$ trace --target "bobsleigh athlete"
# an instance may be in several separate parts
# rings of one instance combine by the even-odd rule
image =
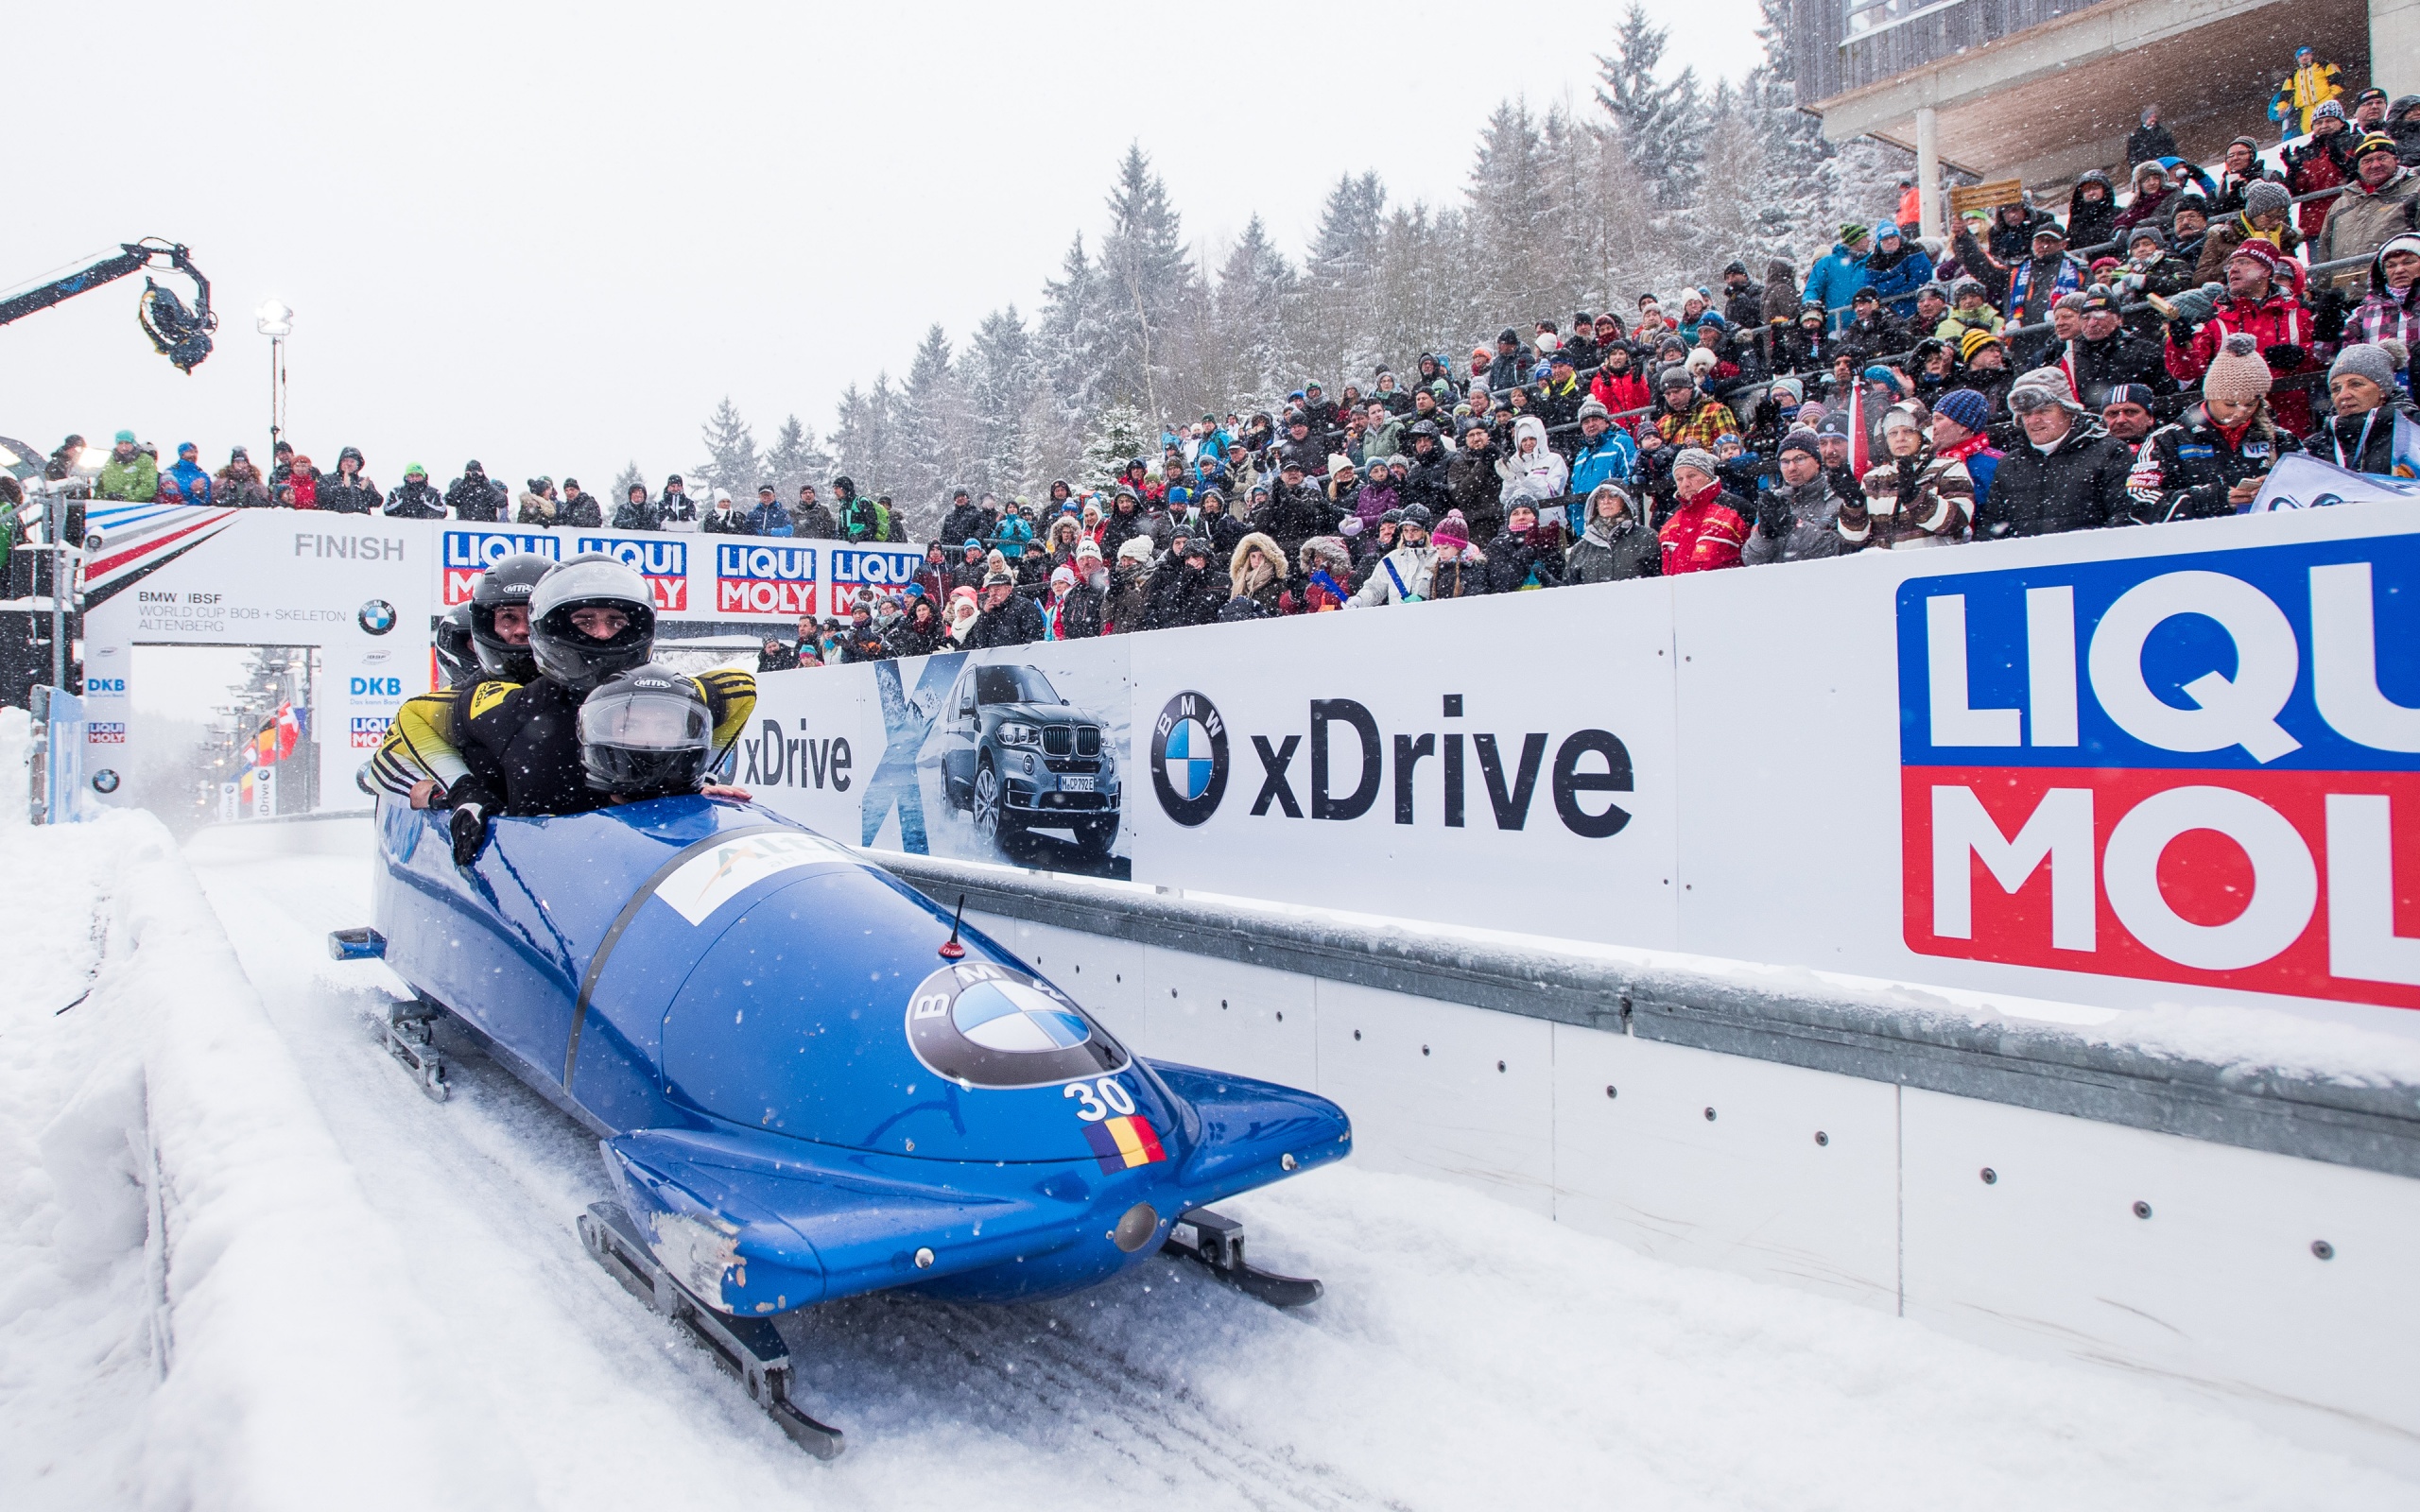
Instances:
[[[436,779],[434,765],[415,754],[426,742],[407,737],[406,721],[422,730],[441,730],[453,728],[462,705],[482,681],[499,680],[517,685],[535,681],[539,675],[529,651],[529,599],[541,578],[556,565],[552,558],[523,552],[498,559],[475,583],[472,601],[453,611],[465,617],[472,664],[465,676],[448,675],[447,687],[406,701],[369,766],[369,782],[376,790],[408,799],[415,808],[427,808],[448,785]],[[474,747],[463,753],[488,791],[501,791],[502,772],[482,768],[484,752]],[[441,622],[436,639],[440,663],[447,663],[450,635]]]
[[[447,807],[456,861],[468,867],[485,847],[489,816],[568,816],[670,790],[637,792],[592,783],[580,727],[581,704],[609,679],[648,667],[656,621],[649,591],[640,575],[608,556],[593,554],[550,566],[525,599],[527,677],[510,648],[496,652],[498,675],[472,686],[407,700],[373,764],[373,781],[388,793],[408,797],[414,807]],[[657,667],[658,680],[676,679],[693,688],[710,740],[706,759],[684,791],[745,799],[745,790],[700,782],[736,740],[755,706],[754,679],[744,670],[717,669],[694,678]],[[499,644],[508,648],[508,584],[488,621]],[[490,652],[476,592],[472,624],[484,663]],[[631,696],[655,691],[627,689],[609,702],[630,720]],[[653,711],[660,699],[639,699]]]
[[[451,690],[482,680],[483,671],[477,657],[472,631],[471,606],[458,605],[437,622],[433,631],[433,648],[444,686]]]

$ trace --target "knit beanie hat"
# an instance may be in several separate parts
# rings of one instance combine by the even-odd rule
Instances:
[[[1150,538],[1143,534],[1130,538],[1119,546],[1117,553],[1118,561],[1137,564],[1148,563],[1151,558],[1153,547]]]
[[[2327,371],[2330,384],[2339,376],[2349,373],[2365,378],[2383,390],[2392,391],[2394,387],[2394,364],[2385,348],[2373,343],[2358,343],[2344,347]]]
[[[1813,431],[1802,428],[1793,430],[1787,435],[1779,445],[1777,456],[1785,456],[1793,452],[1803,453],[1820,463],[1821,454],[1818,438]]]
[[[1712,453],[1703,448],[1691,446],[1680,449],[1675,455],[1671,465],[1674,470],[1684,467],[1694,467],[1710,477],[1716,475],[1719,463]]]
[[[1971,362],[1974,357],[1984,346],[1997,344],[1998,338],[1990,332],[1980,327],[1975,327],[1966,331],[1960,338],[1960,355],[1962,361]]]
[[[2071,411],[2081,412],[2083,407],[2076,396],[2067,374],[2057,367],[2042,367],[2028,370],[2017,378],[2012,387],[2010,407],[2014,412],[2041,405],[2019,404],[2014,396],[2021,391],[2037,391],[2047,395],[2052,402]]]
[[[1582,404],[1578,413],[1578,419],[1583,421],[1591,418],[1604,419],[1610,421],[1610,412],[1601,402],[1592,397]]]
[[[1865,225],[1856,222],[1843,222],[1840,229],[1840,240],[1843,246],[1852,248],[1869,237],[1869,229]]]
[[[2267,240],[2256,237],[2244,241],[2229,254],[2231,260],[2239,258],[2256,261],[2273,278],[2279,266],[2280,256],[2277,249]]]
[[[2257,340],[2252,334],[2238,332],[2227,335],[2202,380],[2204,398],[2238,404],[2260,400],[2270,391],[2274,378],[2259,352]]]
[[[1696,380],[1685,366],[1675,364],[1664,369],[1658,378],[1658,391],[1678,387],[1694,388]]]
[[[2253,217],[2284,210],[2291,203],[2291,197],[2286,186],[2273,180],[2263,180],[2251,184],[2246,191],[2244,204],[2246,215]]]
[[[1960,388],[1947,391],[1941,396],[1935,406],[1936,415],[1949,420],[1970,433],[1980,433],[1988,427],[1989,405],[1983,395],[1972,389]]]
[[[1443,549],[1460,550],[1469,546],[1469,540],[1467,524],[1460,509],[1448,510],[1444,518],[1437,523],[1431,534],[1432,544]]]

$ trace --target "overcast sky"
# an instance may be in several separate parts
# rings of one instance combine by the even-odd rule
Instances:
[[[11,187],[0,282],[7,286],[147,233],[188,243],[224,317],[217,352],[190,378],[153,355],[133,322],[139,276],[0,331],[0,431],[48,450],[72,429],[100,441],[123,425],[162,445],[195,439],[214,470],[238,440],[266,455],[269,361],[251,312],[270,296],[292,305],[290,436],[323,468],[354,443],[385,487],[416,459],[442,485],[472,455],[514,486],[539,472],[603,488],[631,457],[655,481],[700,460],[699,422],[728,393],[765,440],[790,411],[823,434],[843,387],[903,369],[925,326],[938,318],[958,342],[985,311],[1011,301],[1030,317],[1074,231],[1096,242],[1114,169],[1131,139],[1151,155],[1193,239],[1213,257],[1255,211],[1293,255],[1340,173],[1375,169],[1398,199],[1447,200],[1464,184],[1478,127],[1503,97],[1588,99],[1596,52],[1609,48],[1617,7],[1538,2],[1510,9],[1398,0],[1378,8],[1305,4],[859,6],[420,4],[373,9],[320,3],[29,8],[14,16],[6,157]],[[1736,77],[1756,60],[1754,0],[1651,6],[1672,30],[1671,62]]]

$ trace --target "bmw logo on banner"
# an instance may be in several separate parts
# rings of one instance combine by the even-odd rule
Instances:
[[[1192,827],[1203,823],[1217,811],[1227,782],[1229,759],[1227,734],[1222,717],[1207,696],[1188,690],[1173,696],[1159,713],[1153,727],[1150,753],[1153,785],[1164,811],[1178,824]]]
[[[910,998],[907,1021],[907,1035],[919,1060],[934,1072],[963,1086],[1009,1089],[1047,1085],[1120,1071],[1129,1064],[1128,1053],[1054,988],[1020,971],[972,960],[939,969],[923,981]]]
[[[357,622],[362,629],[371,635],[384,635],[392,629],[397,621],[397,611],[392,604],[383,599],[372,599],[365,603],[357,612]]]

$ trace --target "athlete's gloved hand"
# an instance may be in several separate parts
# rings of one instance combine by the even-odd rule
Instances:
[[[494,804],[493,797],[477,782],[466,780],[455,784],[445,797],[444,803],[450,809],[449,825],[454,858],[458,866],[467,868],[474,864],[484,848],[487,838],[487,819]]]

